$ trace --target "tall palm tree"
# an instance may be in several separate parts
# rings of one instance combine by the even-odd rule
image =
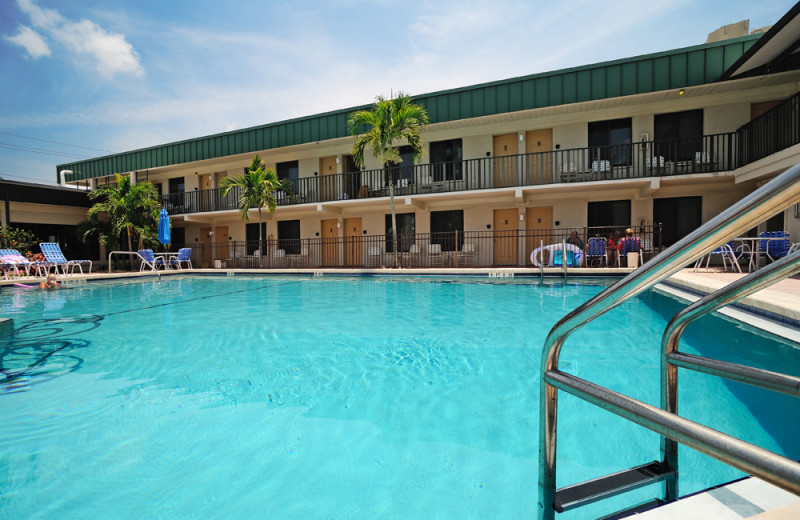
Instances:
[[[96,220],[99,213],[107,213],[114,233],[118,235],[126,231],[129,251],[133,251],[132,241],[135,234],[138,238],[139,248],[143,248],[144,240],[153,241],[157,235],[157,227],[159,208],[156,187],[149,182],[142,182],[131,185],[130,176],[115,173],[116,185],[104,185],[89,193],[90,200],[99,200],[88,211],[88,220]]]
[[[267,208],[268,213],[274,213],[277,206],[277,192],[282,191],[292,196],[291,187],[287,179],[280,180],[274,168],[265,169],[259,155],[255,155],[247,171],[244,175],[236,177],[227,177],[222,180],[220,185],[223,190],[222,194],[226,197],[234,188],[238,189],[238,197],[237,205],[244,221],[249,222],[249,210],[257,207],[259,222],[259,249],[263,252],[261,245],[262,237],[266,235],[266,230],[262,231],[262,208]]]
[[[351,114],[348,120],[348,132],[356,138],[352,150],[353,161],[361,169],[364,165],[364,154],[367,147],[371,148],[374,156],[382,161],[387,174],[391,173],[389,180],[389,188],[392,228],[392,239],[394,254],[394,265],[398,266],[398,252],[396,219],[394,199],[394,170],[391,166],[402,162],[398,149],[393,146],[405,141],[411,149],[414,163],[425,153],[421,133],[430,120],[424,107],[411,103],[411,97],[400,91],[395,99],[386,99],[381,96],[376,96],[376,100],[370,110],[360,110]]]

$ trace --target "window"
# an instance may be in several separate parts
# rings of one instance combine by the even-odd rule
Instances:
[[[703,150],[703,110],[698,110],[664,114],[657,114],[654,119],[655,155],[664,157],[669,161],[690,161],[695,159],[695,153]]]
[[[592,161],[604,160],[610,161],[613,166],[630,165],[631,153],[630,146],[632,141],[631,118],[613,120],[588,123],[588,138],[589,146],[592,150]]]
[[[259,223],[246,223],[246,255],[253,255],[255,251],[262,249],[261,248],[259,242]],[[262,233],[261,240],[266,241],[266,225],[262,224],[261,229]]]
[[[433,211],[430,213],[431,225],[431,233],[430,244],[441,244],[441,251],[456,251],[456,243],[460,249],[463,242],[463,210],[454,210],[450,211]]]
[[[407,252],[410,250],[410,246],[415,243],[415,213],[404,213],[402,214],[396,214],[396,219],[398,230],[398,239],[400,246],[400,251]],[[394,253],[394,246],[392,240],[392,229],[391,214],[387,214],[385,217],[386,241],[386,252],[390,253]]]
[[[397,182],[401,179],[406,179],[410,182],[413,181],[414,175],[414,166],[412,148],[409,146],[402,146],[398,149],[401,161],[399,164],[387,164],[392,179],[395,185],[400,184]],[[388,184],[389,179],[387,179]]]
[[[283,249],[286,254],[292,254],[296,255],[301,253],[300,236],[300,220],[293,220],[289,221],[278,221],[278,249]]]
[[[276,171],[279,179],[282,180],[287,179],[291,181],[296,181],[299,177],[299,161],[288,161],[286,162],[277,163],[276,167]]]
[[[454,139],[430,143],[430,157],[433,173],[433,181],[454,180],[458,180],[462,179],[462,139]]]
[[[100,259],[98,240],[93,237],[86,243],[79,239],[77,226],[71,225],[12,222],[9,225],[16,228],[24,229],[32,233],[42,241],[59,243],[63,253],[68,258],[78,258],[94,260]],[[122,234],[121,239],[126,240],[119,242],[127,247],[126,235]]]
[[[178,212],[183,211],[185,186],[183,177],[169,179],[169,190],[168,211],[173,212]]]
[[[170,250],[176,252],[177,252],[180,247],[185,247],[186,243],[185,234],[185,228],[180,228],[172,227],[171,230],[171,237]]]
[[[587,224],[592,235],[598,233],[602,236],[608,236],[618,229],[622,230],[631,225],[631,200],[618,200],[614,201],[588,202],[588,217]]]
[[[702,197],[677,197],[675,198],[659,198],[653,200],[653,210],[654,224],[662,224],[662,245],[670,246],[699,227],[701,222]]]
[[[185,191],[184,177],[180,177],[174,178],[169,179],[169,193],[171,194],[184,193]]]

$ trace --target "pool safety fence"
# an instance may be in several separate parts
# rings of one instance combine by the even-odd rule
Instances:
[[[282,238],[259,241],[202,242],[190,244],[173,244],[171,248],[192,247],[192,262],[195,267],[229,269],[309,269],[332,268],[440,268],[535,267],[531,252],[543,246],[554,246],[541,248],[535,259],[539,263],[550,266],[561,264],[558,246],[568,241],[573,231],[577,232],[583,252],[590,237],[608,238],[618,229],[623,237],[626,228],[631,227],[640,246],[639,257],[641,262],[647,262],[662,249],[661,225],[638,226],[621,225],[600,227],[462,231],[458,230],[436,233],[385,235],[363,235],[305,238]],[[596,267],[616,266],[614,259],[602,256],[581,264]],[[345,234],[349,231],[343,228],[337,230]]]

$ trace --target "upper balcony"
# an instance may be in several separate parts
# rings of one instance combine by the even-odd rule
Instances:
[[[702,173],[732,171],[737,165],[736,133],[726,133],[681,140],[645,141],[628,144],[482,158],[440,163],[412,165],[291,179],[292,193],[278,192],[276,196],[279,207],[351,199],[371,199],[389,196],[390,183],[394,188],[394,194],[400,196],[569,183],[647,178]],[[160,202],[172,215],[237,209],[238,190],[234,189],[227,197],[222,196],[222,189],[213,189],[161,195]]]
[[[298,205],[350,199],[371,199],[389,196],[390,185],[398,196],[570,183],[637,179],[705,173],[728,172],[800,143],[800,94],[796,94],[733,132],[709,135],[695,138],[647,141],[624,144],[515,155],[488,157],[441,163],[412,165],[291,179],[292,193],[276,193],[279,206]],[[238,192],[234,191],[224,198],[219,189],[161,195],[160,202],[171,214],[185,214],[237,209]]]

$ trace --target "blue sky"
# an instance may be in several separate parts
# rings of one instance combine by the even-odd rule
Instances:
[[[378,95],[400,90],[417,94],[704,43],[708,33],[724,25],[749,18],[751,29],[773,24],[794,5],[792,1],[647,1],[633,0],[491,1],[341,0],[337,2],[299,1],[115,0],[89,1],[61,0],[0,0],[0,178],[55,184],[57,164],[369,103]]]

